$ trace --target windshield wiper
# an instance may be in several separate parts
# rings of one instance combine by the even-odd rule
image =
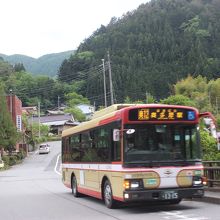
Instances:
[[[158,167],[167,165],[172,166],[183,166],[192,165],[198,162],[201,162],[201,160],[197,159],[193,160],[171,160],[151,161],[147,161],[145,162],[141,161],[125,162],[124,165],[126,167],[147,167],[151,168],[154,167]]]
[[[157,161],[158,164],[163,164],[163,165],[165,164],[179,166],[193,165],[194,164],[197,162],[201,162],[201,160],[197,159],[193,160],[179,159],[177,160],[167,160]]]

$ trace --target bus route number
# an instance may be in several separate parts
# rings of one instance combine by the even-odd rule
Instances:
[[[163,199],[168,200],[174,199],[178,199],[178,193],[174,191],[165,191],[164,193],[163,191],[162,197]]]

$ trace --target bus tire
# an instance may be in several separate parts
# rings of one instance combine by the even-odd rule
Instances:
[[[77,180],[74,174],[72,177],[71,184],[72,188],[71,186],[72,190],[72,192],[73,196],[77,198],[78,197],[80,197],[80,193],[78,192],[77,185]]]
[[[107,208],[111,209],[116,208],[116,202],[113,198],[112,188],[109,180],[106,180],[104,184],[103,191],[103,196],[104,202]]]

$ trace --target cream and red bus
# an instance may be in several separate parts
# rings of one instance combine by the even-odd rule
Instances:
[[[68,187],[72,189],[73,196],[78,197],[82,194],[84,194],[104,200],[105,204],[108,208],[113,208],[119,202],[158,201],[166,201],[172,204],[177,204],[184,198],[202,197],[204,194],[204,188],[205,180],[203,177],[203,168],[201,158],[201,150],[199,138],[199,120],[200,116],[205,116],[209,113],[200,114],[197,109],[185,106],[163,105],[153,104],[133,105],[120,104],[113,105],[96,113],[91,121],[82,123],[75,127],[63,131],[62,138],[62,175],[63,183]]]

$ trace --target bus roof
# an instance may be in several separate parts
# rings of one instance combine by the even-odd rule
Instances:
[[[105,115],[116,111],[126,107],[134,106],[137,104],[116,104],[112,105],[99,111],[95,112],[92,118],[93,119],[95,119]]]

